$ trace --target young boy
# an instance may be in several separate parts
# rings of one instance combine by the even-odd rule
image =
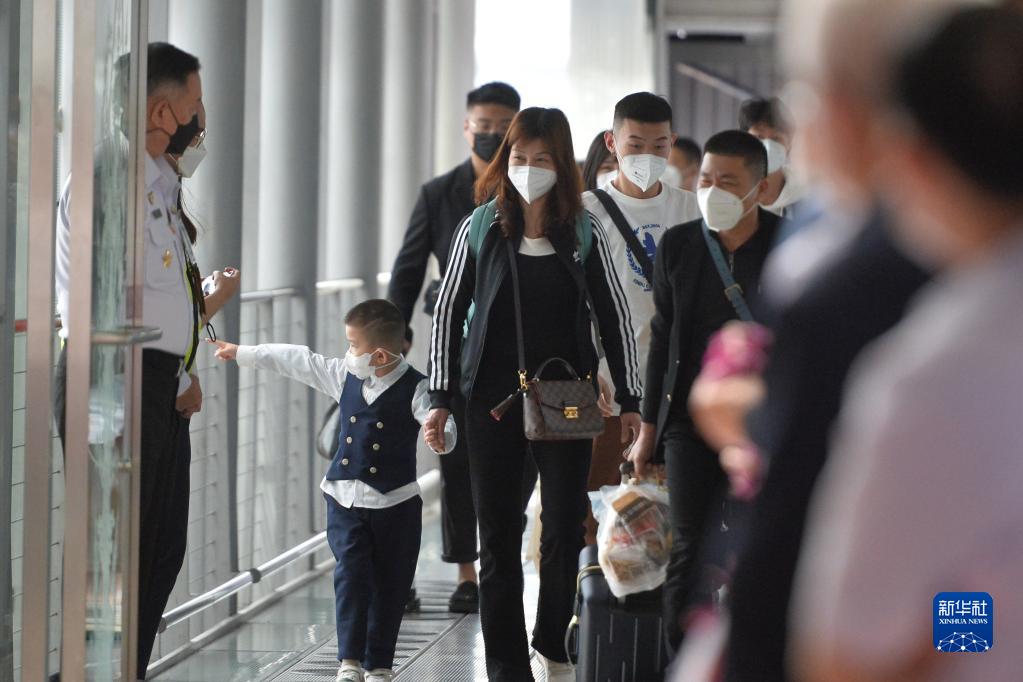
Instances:
[[[339,667],[336,682],[390,682],[399,627],[415,573],[420,545],[422,500],[416,477],[416,444],[420,428],[429,411],[426,377],[408,365],[401,354],[406,322],[396,306],[385,300],[367,300],[350,309],[344,320],[349,348],[344,358],[326,358],[303,346],[276,344],[241,346],[217,340],[217,358],[237,361],[240,366],[271,370],[307,384],[339,401],[341,435],[335,455],[321,486],[327,505],[327,538],[337,563],[334,574]],[[453,418],[449,418],[443,432],[428,428],[423,434],[428,445],[442,455],[452,450],[456,436]]]

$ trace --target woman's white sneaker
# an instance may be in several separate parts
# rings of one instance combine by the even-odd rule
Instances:
[[[574,667],[571,663],[566,663],[550,660],[538,652],[536,654],[543,666],[545,673],[547,682],[575,682],[576,679]]]

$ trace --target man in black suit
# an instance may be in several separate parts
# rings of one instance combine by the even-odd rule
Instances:
[[[425,276],[429,257],[432,253],[438,260],[442,279],[446,270],[451,240],[462,219],[474,209],[473,185],[495,154],[520,106],[520,98],[515,89],[505,83],[491,82],[470,91],[467,96],[467,114],[462,126],[470,151],[470,158],[452,170],[427,182],[422,186],[401,247],[392,269],[387,298],[397,306],[409,325]],[[465,438],[459,438],[455,450],[440,458],[442,483],[441,512],[444,562],[459,564],[458,586],[448,602],[452,612],[473,613],[478,611],[478,578],[475,567],[477,552],[476,518],[472,503]],[[430,282],[424,296],[424,310],[432,315],[441,279]],[[460,434],[464,432],[462,410],[456,402],[452,410]],[[412,334],[410,326],[406,332],[407,345],[411,346]]]
[[[661,445],[667,472],[673,530],[673,546],[664,589],[666,636],[673,649],[682,639],[684,611],[691,602],[710,597],[697,587],[701,572],[698,564],[705,531],[717,517],[713,510],[720,507],[727,491],[727,480],[715,452],[699,436],[688,413],[686,398],[697,375],[710,337],[730,320],[748,317],[748,300],[756,294],[763,264],[775,241],[779,218],[758,206],[766,187],[767,155],[763,145],[754,136],[738,130],[719,133],[706,142],[697,195],[703,219],[675,226],[664,234],[655,262],[653,290],[656,311],[651,323],[651,340],[640,434],[629,455],[641,476]]]

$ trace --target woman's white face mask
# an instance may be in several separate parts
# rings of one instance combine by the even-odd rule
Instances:
[[[385,349],[377,349],[395,358],[391,361],[383,365],[375,366],[370,364],[372,356],[375,351],[358,355],[354,355],[350,347],[345,356],[345,366],[349,373],[361,380],[365,380],[374,374],[377,370],[391,366],[401,361],[401,356],[393,353]]]
[[[557,182],[557,174],[554,170],[526,165],[509,165],[508,176],[513,185],[528,205],[549,192]]]
[[[759,182],[748,194],[741,198],[730,192],[716,186],[702,187],[697,190],[698,205],[709,229],[720,232],[725,232],[734,228],[744,216],[757,207],[755,202],[749,209],[745,209],[743,202],[755,193],[759,186]]]
[[[618,175],[618,170],[609,170],[611,171],[606,171],[597,175],[596,180],[596,188],[603,188],[607,183],[612,182]]]

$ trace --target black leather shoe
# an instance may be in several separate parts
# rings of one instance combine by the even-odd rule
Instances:
[[[455,613],[474,614],[479,612],[479,589],[476,583],[469,581],[465,581],[460,583],[449,599],[449,611]]]
[[[421,605],[421,599],[417,596],[416,587],[411,587],[408,599],[406,603],[405,610],[406,613],[415,613],[420,611]]]

